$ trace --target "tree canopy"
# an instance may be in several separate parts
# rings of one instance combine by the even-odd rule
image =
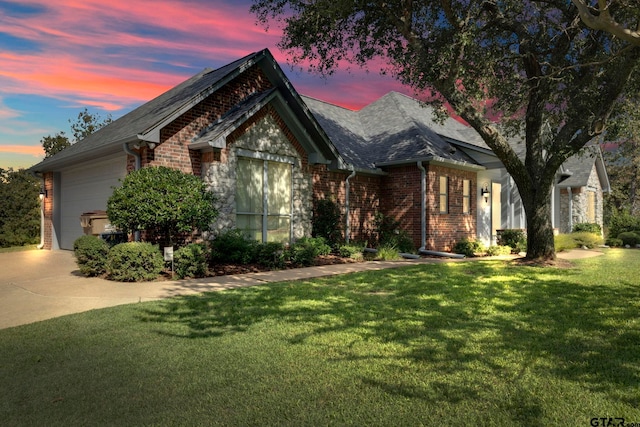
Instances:
[[[37,242],[38,236],[40,215],[38,198],[40,185],[37,179],[23,169],[15,170],[11,168],[5,170],[0,168],[0,213],[0,247],[20,246]]]
[[[45,152],[45,158],[50,157],[68,147],[74,143],[79,141],[85,138],[102,127],[112,122],[110,115],[104,119],[97,113],[90,113],[86,107],[80,112],[79,112],[75,121],[69,120],[70,125],[73,137],[72,141],[66,135],[64,131],[58,132],[54,136],[48,135],[44,137],[40,141]]]
[[[574,2],[566,0],[520,0],[494,1],[448,0],[434,1],[402,0],[380,1],[348,0],[337,2],[330,0],[255,0],[252,10],[266,27],[274,21],[284,29],[280,47],[289,53],[293,63],[309,63],[312,70],[328,75],[345,63],[369,66],[382,63],[382,71],[391,73],[415,91],[425,101],[441,107],[446,103],[475,130],[500,159],[518,187],[527,217],[528,258],[551,259],[555,257],[551,216],[551,191],[560,165],[606,129],[607,122],[631,88],[630,82],[637,81],[640,64],[640,48],[605,31],[593,30],[585,25]],[[617,6],[616,17],[626,24],[639,13],[623,0],[613,2]],[[522,149],[515,150],[515,141],[521,141]]]

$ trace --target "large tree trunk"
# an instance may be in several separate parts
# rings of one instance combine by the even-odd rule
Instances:
[[[551,192],[550,189],[546,191],[536,191],[531,195],[523,199],[527,224],[527,251],[526,258],[533,260],[551,260],[555,259],[555,254],[554,237],[551,214]]]

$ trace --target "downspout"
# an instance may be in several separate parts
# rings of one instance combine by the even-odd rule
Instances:
[[[422,161],[418,161],[417,166],[421,172],[421,229],[421,246],[418,251],[424,251],[426,248],[426,170],[422,164]]]
[[[573,229],[573,217],[572,219],[573,212],[573,208],[572,191],[571,187],[567,187],[568,195],[569,198],[568,203],[568,208],[569,214],[568,223],[569,231],[570,233]]]
[[[140,154],[130,149],[127,143],[123,143],[123,148],[126,154],[133,156],[134,158],[135,163],[134,170],[139,170],[141,167],[141,159]],[[134,241],[139,242],[140,240],[140,232],[141,231],[137,230],[134,233]]]
[[[350,181],[356,174],[355,168],[351,164],[351,174],[346,178],[345,183],[345,241],[348,245],[350,237],[350,201],[349,203],[350,195]]]

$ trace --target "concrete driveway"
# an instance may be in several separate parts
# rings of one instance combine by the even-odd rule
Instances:
[[[367,270],[373,270],[396,267],[406,265],[412,261],[373,262],[333,265],[208,278],[174,281],[131,283],[114,282],[98,278],[87,278],[80,274],[71,251],[31,251],[0,253],[0,329],[31,323],[64,315],[113,306],[155,300],[175,296],[230,289],[280,281],[301,280],[316,277]]]

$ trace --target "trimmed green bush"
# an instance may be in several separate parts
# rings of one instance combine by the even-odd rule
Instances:
[[[486,254],[489,256],[508,255],[512,253],[512,248],[509,246],[505,246],[493,245],[486,248]]]
[[[248,264],[256,261],[256,250],[259,243],[245,235],[243,231],[238,229],[230,229],[217,236],[211,243],[211,257],[213,262],[218,262],[240,264]]]
[[[194,243],[178,249],[174,254],[174,258],[173,265],[175,274],[181,279],[187,277],[197,278],[206,276],[208,263],[206,244]]]
[[[576,247],[586,247],[590,249],[602,244],[603,240],[600,234],[598,234],[591,232],[581,231],[583,232],[577,232],[571,233],[571,236],[576,243]]]
[[[613,237],[618,237],[621,233],[628,232],[640,232],[640,217],[633,216],[629,212],[625,211],[620,212],[616,211],[611,215],[609,220],[608,229],[608,236]]]
[[[520,229],[505,229],[498,232],[497,244],[500,246],[510,246],[512,249],[512,253],[516,253],[525,252],[527,249],[526,235],[524,231]]]
[[[342,245],[338,248],[338,252],[340,256],[344,258],[348,258],[360,261],[363,259],[363,253],[364,245],[359,245],[352,244],[348,245]]]
[[[453,248],[453,252],[458,254],[462,254],[468,257],[474,257],[476,253],[484,252],[484,245],[480,241],[464,238],[456,243]]]
[[[624,244],[622,240],[617,238],[608,238],[606,241],[606,245],[612,247],[620,247],[624,246]]]
[[[106,268],[109,279],[117,281],[128,282],[146,281],[155,280],[161,272],[164,266],[164,259],[157,247],[149,243],[143,242],[129,242],[116,245],[108,253]]]
[[[312,265],[317,257],[321,255],[327,255],[331,253],[331,247],[327,244],[325,239],[321,237],[314,238],[301,238],[289,247],[289,256],[291,260],[295,265],[306,266]]]
[[[73,247],[77,265],[81,273],[86,276],[98,276],[106,273],[106,264],[109,251],[109,245],[103,240],[96,236],[88,235],[84,235],[75,240]]]
[[[280,242],[265,242],[257,245],[256,256],[258,264],[271,269],[277,269],[284,268],[286,262],[284,245]]]
[[[640,234],[639,234],[635,232],[623,232],[618,235],[618,239],[620,239],[623,243],[624,246],[629,245],[630,247],[634,247],[638,244],[640,243]]]
[[[573,228],[572,232],[586,232],[595,234],[600,235],[602,234],[602,230],[600,225],[596,223],[578,223],[573,226]]]

